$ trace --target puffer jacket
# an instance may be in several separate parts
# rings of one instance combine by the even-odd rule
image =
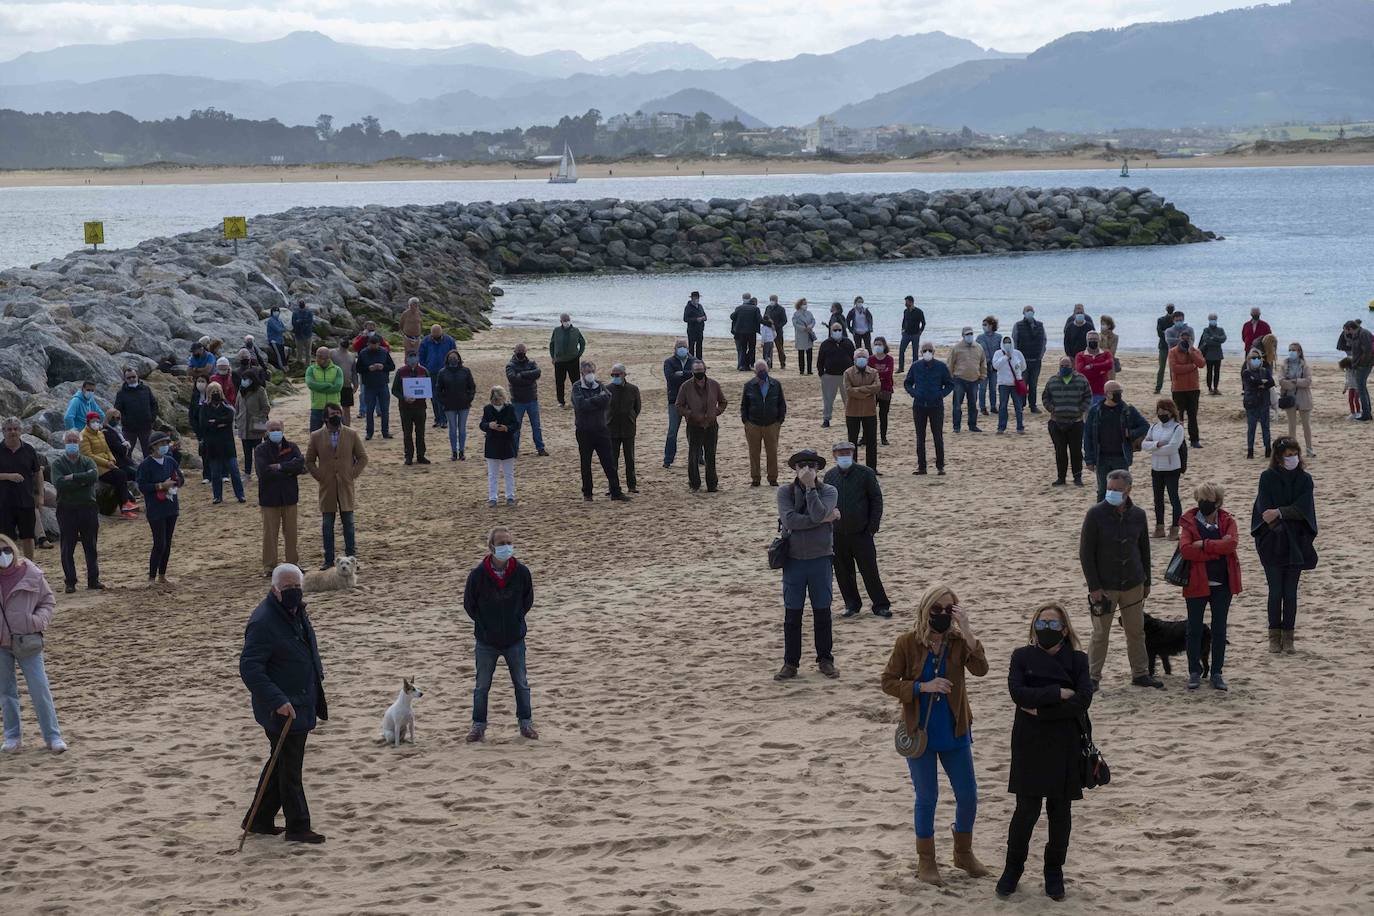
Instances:
[[[102,432],[94,430],[88,425],[82,429],[81,434],[80,453],[93,460],[102,475],[117,467],[117,463]]]
[[[20,569],[12,574],[18,578],[11,581],[7,597],[0,600],[0,648],[12,648],[12,637],[44,633],[51,623],[55,608],[55,596],[42,571],[33,562],[26,559],[17,558]],[[0,594],[4,587],[0,585]]]
[[[1151,470],[1162,472],[1179,470],[1181,466],[1180,448],[1185,442],[1185,431],[1183,426],[1175,420],[1171,420],[1166,423],[1157,422],[1153,424],[1141,444],[1141,450],[1151,456]]]

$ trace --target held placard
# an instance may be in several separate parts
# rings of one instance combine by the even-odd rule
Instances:
[[[414,399],[428,399],[432,397],[432,380],[428,377],[411,377],[402,379],[402,391],[404,396]]]
[[[96,245],[104,243],[103,222],[99,221],[88,221],[84,223],[84,238],[85,244]]]
[[[228,216],[223,218],[223,233],[226,240],[247,239],[247,224],[246,217],[240,216]]]

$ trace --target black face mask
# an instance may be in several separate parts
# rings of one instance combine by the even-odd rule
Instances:
[[[332,415],[326,418],[327,424],[332,428],[339,428],[342,422],[342,417],[338,415]]]
[[[1207,500],[1199,500],[1198,505],[1199,512],[1205,516],[1210,516],[1217,511],[1218,505],[1215,501]]]
[[[933,633],[942,634],[948,631],[952,624],[952,615],[947,613],[945,614],[931,614],[928,621],[929,628]]]
[[[702,380],[706,377],[706,373],[703,371],[697,371],[692,373],[694,379],[698,380]]]
[[[220,403],[223,399],[222,395],[218,394],[212,394],[210,400],[215,403]]]
[[[303,590],[298,587],[289,587],[281,590],[280,595],[280,599],[283,607],[289,611],[297,609],[301,605],[303,596]]]
[[[1060,644],[1064,638],[1063,631],[1048,629],[1043,630],[1036,630],[1036,639],[1038,644],[1045,649],[1051,649]]]

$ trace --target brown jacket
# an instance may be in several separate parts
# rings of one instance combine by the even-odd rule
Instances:
[[[916,685],[926,663],[929,648],[918,642],[914,629],[898,637],[881,678],[882,691],[901,701],[904,721],[908,732],[914,734],[923,708],[930,706],[931,699],[918,700],[932,695],[915,693]],[[966,690],[965,670],[979,677],[986,675],[989,669],[983,646],[976,639],[971,652],[957,629],[953,628],[946,635],[950,647],[945,676],[951,683],[951,691],[947,698],[955,712],[954,733],[956,737],[967,734],[972,720],[971,709]]]
[[[354,482],[369,461],[361,437],[350,427],[340,426],[337,450],[331,445],[329,427],[325,426],[311,434],[305,460],[307,470],[319,484],[319,507],[322,512],[355,512],[355,497]]]
[[[675,406],[690,427],[707,428],[717,425],[717,417],[725,411],[727,402],[720,386],[714,379],[708,377],[701,382],[691,379],[683,383],[678,392]]]
[[[869,368],[861,370],[856,367],[851,367],[844,372],[845,390],[845,416],[864,417],[877,415],[877,397],[881,388],[881,377],[875,369]]]
[[[952,346],[947,364],[951,374],[954,378],[965,381],[974,381],[986,378],[987,372],[987,359],[982,346],[976,343],[964,343],[962,340]]]

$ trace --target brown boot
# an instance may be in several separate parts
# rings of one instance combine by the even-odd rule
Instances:
[[[1282,650],[1281,642],[1282,630],[1272,628],[1268,630],[1269,650],[1271,654],[1279,654]]]
[[[936,862],[934,837],[925,839],[917,838],[916,842],[918,857],[917,876],[920,881],[937,886],[944,886]]]
[[[1295,654],[1294,637],[1294,631],[1290,630],[1282,630],[1280,639],[1282,653],[1290,655]]]
[[[1165,536],[1165,527],[1161,524],[1157,524],[1151,536],[1156,539],[1163,539]]]
[[[972,833],[962,833],[955,831],[953,835],[954,839],[954,846],[953,863],[955,867],[964,870],[969,876],[977,878],[986,876],[990,874],[989,869],[978,860],[972,849]]]
[[[1167,539],[1177,541],[1179,537],[1179,525],[1172,525],[1169,529]]]

